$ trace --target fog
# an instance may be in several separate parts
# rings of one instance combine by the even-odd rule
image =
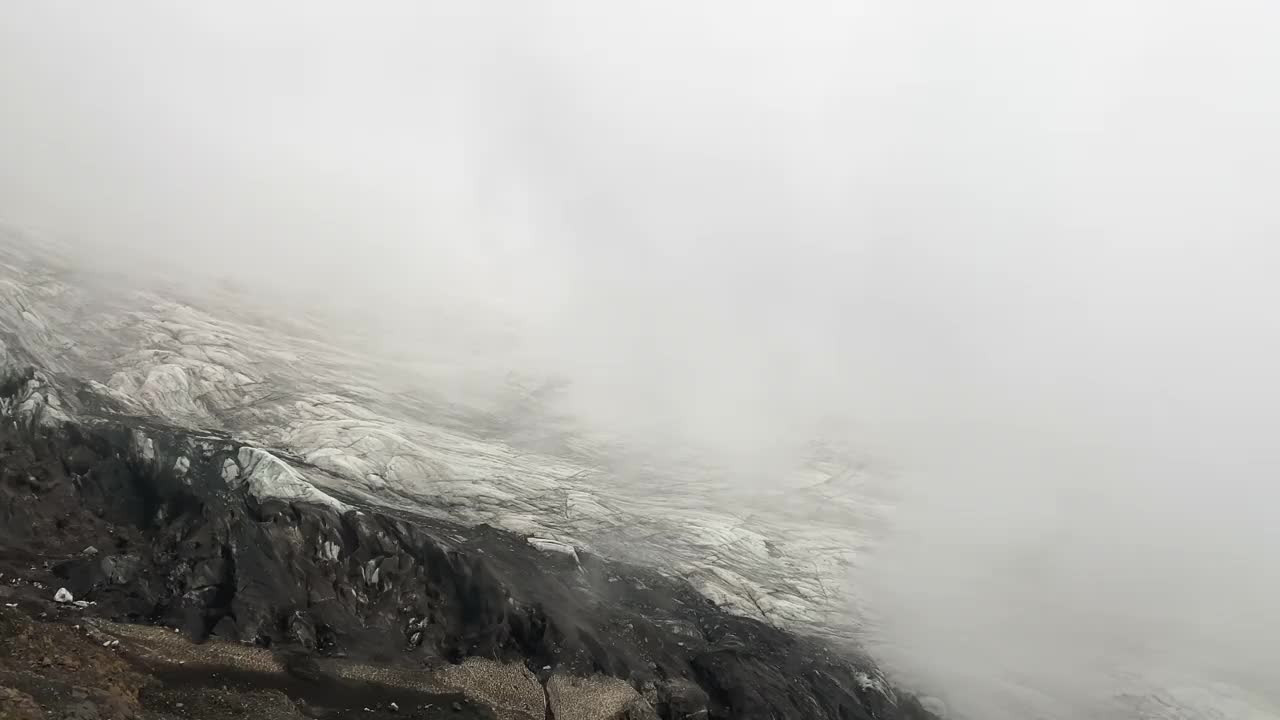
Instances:
[[[1280,535],[1273,517],[1280,494],[1280,318],[1280,54],[1275,3],[1137,0],[1072,2],[648,2],[302,3],[5,2],[0,17],[0,220],[70,242],[87,264],[196,281],[225,278],[283,308],[324,308],[367,335],[379,352],[428,356],[480,337],[505,339],[491,366],[568,379],[565,405],[585,427],[626,436],[650,449],[691,446],[753,483],[769,483],[809,439],[836,439],[883,466],[899,500],[879,549],[850,580],[868,599],[866,642],[897,676],[975,718],[1098,717],[1096,702],[1148,673],[1188,687],[1219,682],[1256,694],[1257,707],[1280,705],[1273,658],[1280,633]]]

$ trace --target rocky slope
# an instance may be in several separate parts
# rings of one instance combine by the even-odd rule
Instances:
[[[0,386],[0,557],[10,594],[47,605],[59,587],[85,606],[74,612],[118,622],[168,627],[210,647],[253,647],[270,656],[265,672],[321,686],[351,674],[350,665],[380,668],[399,692],[453,692],[500,718],[928,718],[913,698],[896,693],[872,665],[758,619],[742,617],[714,604],[686,582],[642,567],[607,560],[572,544],[448,521],[437,515],[370,504],[335,481],[320,488],[310,480],[333,472],[301,457],[245,443],[228,433],[188,428],[134,414],[136,405],[105,388],[47,370],[10,334]],[[244,659],[229,663],[234,670],[263,669]]]
[[[189,430],[223,432],[257,447],[276,448],[300,458],[295,488],[310,487],[388,509],[423,514],[468,525],[487,524],[527,536],[543,537],[679,575],[717,602],[772,624],[848,640],[859,601],[847,581],[882,510],[872,475],[839,451],[816,447],[808,464],[752,484],[696,461],[658,464],[615,438],[596,436],[556,413],[554,379],[526,377],[506,363],[501,339],[479,334],[453,337],[466,322],[442,322],[430,332],[439,340],[422,352],[403,354],[370,345],[378,339],[339,330],[364,324],[312,317],[306,308],[273,313],[255,311],[262,287],[245,294],[233,285],[196,287],[191,273],[144,275],[146,268],[128,264],[116,275],[98,268],[94,260],[0,226],[0,327],[33,364],[55,375],[78,379],[125,412]]]

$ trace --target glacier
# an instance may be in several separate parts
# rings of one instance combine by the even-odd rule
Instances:
[[[36,369],[22,379],[25,394],[0,411],[34,427],[54,427],[73,418],[60,396],[75,380],[127,415],[215,437],[235,437],[243,446],[220,467],[222,479],[262,500],[297,501],[342,512],[350,508],[374,508],[471,526],[490,526],[515,533],[540,552],[578,562],[579,551],[652,568],[685,581],[722,607],[778,628],[820,637],[852,649],[862,641],[869,612],[856,581],[863,556],[876,550],[877,531],[894,513],[889,481],[851,454],[819,447],[802,466],[777,477],[770,487],[744,490],[722,469],[697,462],[619,466],[617,439],[551,426],[556,442],[531,442],[503,421],[502,408],[536,406],[538,381],[507,377],[489,403],[449,394],[445,380],[434,388],[431,372],[362,350],[359,336],[342,336],[319,317],[277,317],[234,289],[193,288],[172,277],[141,284],[86,270],[84,259],[57,245],[5,228],[0,235],[0,359],[8,378],[29,365]],[[1267,701],[1231,683],[1160,674],[1160,668],[1103,667],[1098,694],[1070,702],[1015,679],[995,681],[991,706],[1018,707],[1025,717],[1062,718],[1081,716],[1175,720],[1280,717]],[[947,717],[946,689],[925,688],[945,698],[924,697],[925,708]],[[151,438],[140,431],[134,439],[137,456],[155,459]],[[327,542],[316,553],[336,562],[342,549]],[[180,478],[193,461],[183,455],[168,468]],[[863,689],[885,687],[886,678],[862,674]]]

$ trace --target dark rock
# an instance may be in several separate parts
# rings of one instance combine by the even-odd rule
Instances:
[[[316,628],[305,611],[295,611],[289,621],[289,638],[308,650],[315,650],[318,646]]]
[[[663,716],[672,720],[688,720],[705,716],[708,712],[709,697],[703,689],[693,682],[681,679],[657,683],[655,706]]]

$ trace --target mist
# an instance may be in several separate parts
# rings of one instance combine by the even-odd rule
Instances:
[[[1272,41],[1280,10],[1267,2],[926,2],[480,3],[85,3],[9,1],[0,25],[0,220],[68,243],[86,265],[192,283],[230,279],[257,301],[327,312],[378,352],[565,379],[564,407],[584,429],[623,437],[649,452],[688,447],[740,477],[744,492],[771,485],[813,439],[837,441],[878,464],[897,501],[877,548],[848,579],[865,600],[866,645],[899,677],[968,718],[1093,717],[1139,673],[1243,689],[1275,712],[1280,688],[1264,671],[1280,632],[1280,533],[1276,529],[1280,368],[1280,205],[1280,47]]]

